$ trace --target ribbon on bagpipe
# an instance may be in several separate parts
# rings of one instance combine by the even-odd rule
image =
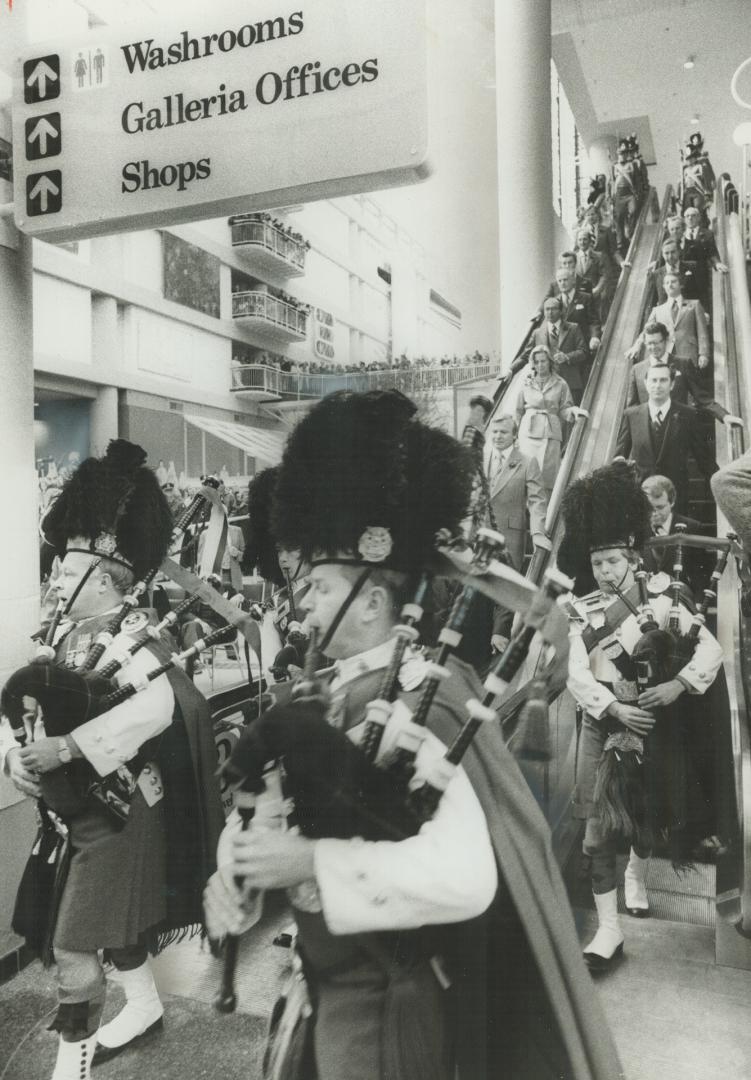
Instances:
[[[696,788],[685,732],[685,704],[676,702],[655,709],[655,724],[648,735],[640,735],[613,719],[598,766],[593,799],[595,813],[605,835],[619,835],[644,848],[651,848],[657,840],[667,841],[669,855],[677,869],[688,864],[690,850],[699,837],[691,837],[691,804]],[[716,586],[725,569],[732,545],[732,540],[714,540],[707,546],[718,552],[710,584],[694,612],[688,632],[682,632],[680,610],[684,587],[680,579],[686,535],[681,532],[659,540],[676,546],[670,589],[671,607],[666,628],[660,628],[650,607],[646,572],[636,573],[640,599],[638,607],[615,587],[613,590],[638,620],[641,635],[630,656],[610,657],[618,670],[623,670],[627,685],[630,677],[635,681],[634,694],[623,699],[626,704],[636,704],[641,692],[675,678],[693,657],[708,610],[716,598]],[[692,538],[692,546],[705,546],[706,538]]]
[[[289,702],[275,706],[245,729],[223,771],[239,794],[245,828],[253,820],[247,805],[263,795],[269,768],[276,762],[282,769],[285,793],[294,807],[289,819],[306,837],[363,838],[367,840],[400,840],[413,835],[431,818],[481,724],[498,719],[493,703],[504,693],[522,665],[533,637],[540,634],[550,654],[543,673],[546,678],[560,678],[567,666],[568,646],[567,620],[555,601],[558,595],[571,589],[572,581],[551,570],[542,591],[497,559],[489,530],[480,530],[480,551],[472,559],[447,547],[440,549],[439,574],[463,580],[463,589],[439,638],[439,661],[430,664],[414,711],[399,697],[398,682],[401,659],[414,637],[427,584],[425,575],[419,580],[414,598],[403,610],[400,624],[395,628],[394,655],[385,672],[376,699],[366,707],[358,742],[329,722],[329,696],[325,687],[314,678],[316,638],[312,635],[303,678]],[[438,685],[452,674],[445,662],[459,643],[475,591],[522,615],[521,625],[485,682],[484,699],[467,701],[467,718],[444,755],[425,769],[417,760]],[[221,1012],[234,1008],[232,978],[237,946],[230,940],[221,992],[216,1003]],[[540,681],[533,684],[531,707],[540,709]],[[379,757],[381,743],[387,733],[390,745]]]
[[[493,510],[490,490],[484,466],[483,455],[485,440],[483,432],[472,424],[467,424],[463,430],[460,442],[471,451],[474,461],[474,489],[471,505],[471,515],[475,529],[487,519],[487,523],[492,530],[497,530],[497,521]]]
[[[287,626],[285,643],[276,655],[270,669],[276,681],[282,681],[290,678],[289,664],[302,668],[305,658],[308,642],[308,638],[302,628],[298,615],[294,592],[294,580],[286,568],[284,574],[286,585],[286,597],[289,609],[289,618]]]

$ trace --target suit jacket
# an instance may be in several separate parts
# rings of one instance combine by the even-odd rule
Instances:
[[[577,284],[568,304],[562,312],[562,321],[575,323],[580,327],[587,343],[593,337],[601,338],[601,325],[596,301],[592,298],[590,289],[578,286],[579,279],[577,274]],[[561,297],[561,291],[556,282],[552,282],[546,297]]]
[[[695,238],[691,241],[685,234],[683,240],[683,252],[686,258],[700,262],[709,263],[713,260],[719,260],[719,253],[713,231],[707,228],[700,227]]]
[[[526,511],[529,511],[530,530],[533,534],[544,533],[545,518],[548,500],[542,482],[540,467],[536,459],[523,455],[517,447],[513,447],[502,470],[495,476],[492,472],[493,455],[490,460],[489,486],[491,503],[498,527],[505,536],[510,557],[515,568],[521,571],[525,551],[527,524]]]
[[[704,410],[721,422],[728,411],[714,399],[712,380],[705,371],[700,371],[693,363],[680,359],[675,359],[671,353],[667,358],[674,376],[674,380],[671,392],[671,401],[687,405],[690,393],[697,409]],[[648,358],[635,364],[631,373],[627,402],[628,406],[647,403],[648,397],[645,380],[649,362]]]
[[[639,405],[648,402],[648,397],[645,381],[646,374],[649,367],[649,358],[637,362],[632,368],[627,399],[627,406]],[[674,375],[674,381],[671,393],[671,400],[684,405],[688,404],[688,384],[682,371],[671,365]]]
[[[583,390],[588,372],[589,354],[588,345],[581,328],[576,323],[561,321],[558,341],[554,342],[548,331],[548,325],[546,321],[533,332],[531,343],[527,351],[528,356],[536,346],[546,346],[550,351],[552,357],[557,351],[566,354],[567,360],[555,366],[555,370],[568,384],[570,389],[579,391]]]
[[[627,408],[624,412],[614,454],[633,461],[640,481],[654,474],[664,475],[671,479],[676,488],[676,511],[682,512],[686,504],[688,488],[688,458],[692,456],[702,474],[708,479],[718,469],[711,450],[705,440],[705,433],[697,422],[697,411],[687,406],[672,402],[668,414],[664,421],[659,445],[654,444],[651,429],[649,407],[647,403]]]
[[[605,267],[602,257],[594,250],[590,247],[588,264],[585,268],[583,261],[583,253],[577,250],[577,275],[584,281],[589,283],[592,292],[594,296],[598,296],[604,283],[605,273]]]
[[[616,258],[617,248],[617,241],[614,230],[608,226],[600,225],[598,228],[596,238],[593,233],[593,244],[594,250],[601,258],[606,278],[611,280],[619,278],[620,268]]]
[[[684,573],[681,578],[689,585],[696,600],[701,599],[704,583],[708,581],[711,570],[708,564],[707,553],[699,549],[685,547],[683,554]],[[644,567],[650,574],[663,571],[672,576],[674,549],[668,546],[660,548],[644,548],[642,554]],[[670,529],[674,533],[676,524],[685,524],[687,533],[704,535],[707,530],[698,520],[678,513],[673,513]]]
[[[706,315],[699,300],[689,300],[681,298],[676,320],[673,320],[672,311],[673,301],[669,300],[653,308],[647,322],[658,321],[667,327],[672,343],[672,352],[675,357],[696,361],[700,355],[711,357],[711,345]]]
[[[711,487],[718,506],[739,538],[747,553],[751,555],[751,450],[747,452],[725,466],[712,477]]]
[[[681,257],[677,270],[682,278],[684,299],[698,299],[702,278],[700,274],[697,278],[697,267],[695,262]],[[658,305],[667,302],[667,295],[663,282],[667,267],[661,259],[652,273],[652,278],[656,291]]]

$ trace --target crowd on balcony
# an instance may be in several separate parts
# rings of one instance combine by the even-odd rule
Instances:
[[[286,239],[299,245],[307,251],[312,246],[301,234],[267,212],[254,212],[246,214],[236,215],[229,218],[228,222],[229,226],[251,223],[265,224],[274,229]]]
[[[424,355],[410,357],[404,352],[390,359],[376,360],[356,364],[316,361],[299,361],[265,351],[260,352],[252,359],[243,359],[236,355],[232,360],[236,365],[253,364],[259,365],[286,373],[305,375],[358,375],[381,371],[409,371],[434,370],[444,368],[463,368],[481,366],[493,366],[498,360],[489,354],[476,351],[462,355],[444,353],[441,357],[428,357]]]

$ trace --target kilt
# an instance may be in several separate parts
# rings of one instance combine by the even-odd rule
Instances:
[[[72,951],[90,951],[105,948],[123,948],[138,943],[139,935],[162,922],[166,916],[166,837],[163,802],[148,806],[138,787],[132,799],[128,821],[120,831],[115,827],[106,811],[97,806],[91,806],[70,821],[71,863],[60,906],[53,941],[55,947]]]

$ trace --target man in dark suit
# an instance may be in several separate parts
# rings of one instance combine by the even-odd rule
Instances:
[[[589,283],[593,299],[599,304],[600,298],[605,285],[605,268],[602,258],[594,249],[593,238],[589,228],[583,227],[576,232],[577,261],[576,268],[580,278]]]
[[[657,303],[661,304],[667,301],[667,293],[664,287],[664,275],[671,271],[679,274],[683,282],[683,294],[686,299],[699,299],[699,282],[696,265],[684,257],[676,241],[669,237],[662,242],[661,257],[651,271],[653,281],[657,295]]]
[[[666,475],[676,487],[676,509],[682,513],[687,505],[688,485],[688,460],[691,455],[707,481],[717,469],[705,433],[697,422],[697,414],[694,409],[671,401],[672,372],[667,365],[655,365],[648,370],[645,381],[648,399],[644,404],[625,409],[614,453],[634,461],[640,481],[655,474]]]
[[[600,210],[595,206],[588,206],[584,214],[584,223],[592,235],[592,243],[593,249],[601,258],[603,265],[605,280],[600,297],[599,318],[600,323],[604,325],[615,293],[624,259],[618,250],[616,237],[613,229],[602,224]]]
[[[705,534],[705,527],[696,519],[674,512],[676,493],[674,485],[667,476],[653,475],[645,480],[641,485],[650,502],[652,509],[651,523],[653,536],[667,536],[675,533],[677,525],[684,525],[688,534]],[[683,571],[681,578],[691,590],[695,600],[701,599],[703,589],[708,580],[711,570],[708,565],[706,553],[699,549],[686,547],[683,554]],[[646,547],[642,553],[644,568],[650,573],[663,572],[673,576],[673,548],[666,547]]]
[[[581,329],[590,351],[594,353],[599,345],[601,336],[601,325],[596,305],[588,288],[583,284],[573,268],[574,264],[567,261],[565,265],[561,264],[556,271],[556,278],[548,290],[547,297],[558,297],[561,303],[563,321],[576,323]]]
[[[645,380],[648,369],[656,365],[668,364],[673,375],[670,400],[684,405],[688,404],[690,393],[697,408],[707,411],[719,421],[729,426],[733,424],[743,425],[742,419],[729,413],[712,397],[712,383],[696,365],[675,355],[671,350],[668,328],[661,321],[654,320],[649,321],[641,336],[646,354],[645,359],[635,364],[632,370],[627,400],[628,406],[646,403],[648,397]],[[639,354],[636,346],[626,352],[628,360]]]
[[[568,383],[575,405],[580,403],[589,372],[589,351],[582,330],[576,323],[563,321],[561,301],[556,297],[548,297],[543,304],[544,323],[534,331],[526,354],[528,357],[536,346],[545,346],[550,351],[555,371]]]

